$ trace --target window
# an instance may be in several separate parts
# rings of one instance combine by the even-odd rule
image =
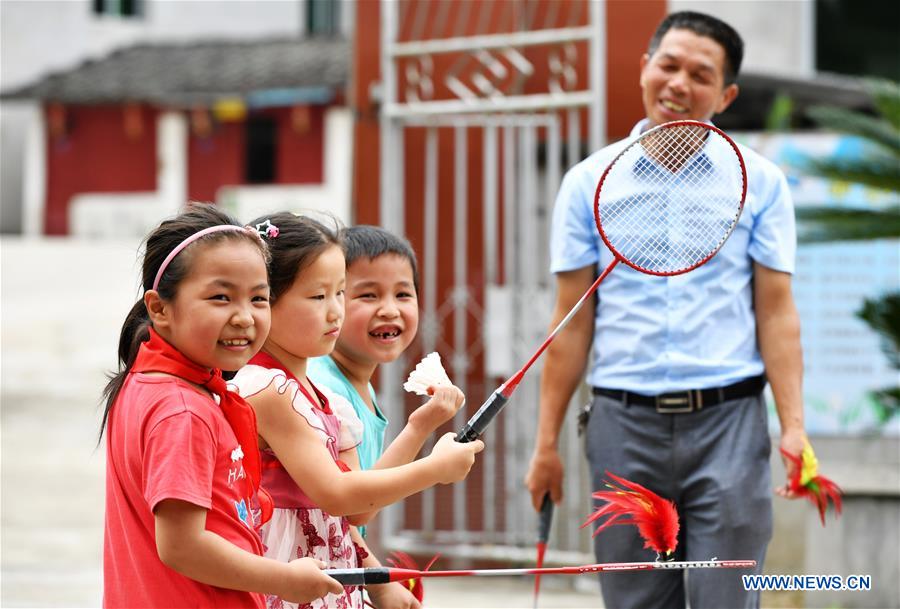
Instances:
[[[123,17],[138,17],[142,16],[143,0],[93,0],[93,13],[96,15],[103,15]]]
[[[855,0],[819,0],[815,2],[816,20],[816,70],[858,76],[879,76],[900,82],[900,38],[897,25],[900,21],[900,2],[870,2]]]
[[[306,30],[308,35],[329,35],[333,36],[339,34],[341,30],[340,27],[341,0],[307,0],[306,5]]]
[[[275,182],[275,173],[277,148],[276,144],[277,126],[275,119],[268,116],[249,116],[245,124],[246,128],[245,159],[245,180],[247,184],[269,184]]]

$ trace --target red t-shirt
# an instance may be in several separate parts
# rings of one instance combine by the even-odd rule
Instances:
[[[239,448],[235,435],[215,401],[185,381],[169,376],[132,373],[128,377],[110,413],[107,430],[106,508],[104,550],[104,607],[264,607],[264,596],[211,586],[185,577],[163,564],[157,553],[153,510],[164,499],[179,499],[208,509],[206,528],[246,551],[259,555],[264,551],[254,527],[254,512],[249,499],[254,496],[250,482],[243,469],[242,450],[257,450],[256,446]]]

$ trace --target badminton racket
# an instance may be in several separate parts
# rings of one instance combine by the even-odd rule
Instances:
[[[747,180],[743,158],[736,144],[723,132],[714,126],[696,121],[675,121],[652,128],[628,143],[601,175],[594,197],[594,216],[599,235],[615,257],[580,299],[552,331],[523,367],[495,390],[456,436],[457,441],[468,442],[480,437],[487,426],[506,404],[527,371],[597,289],[600,284],[620,262],[644,273],[659,276],[672,276],[689,272],[711,259],[722,247],[737,225],[745,201]]]
[[[705,561],[605,563],[568,567],[554,567],[538,569],[519,568],[503,569],[432,571],[383,567],[365,568],[327,569],[323,572],[346,586],[357,585],[382,584],[418,578],[435,577],[465,577],[469,576],[484,577],[529,575],[545,574],[577,575],[588,573],[619,571],[668,570],[724,568],[745,569],[754,568],[758,563],[754,560],[725,560],[721,561],[713,559]]]

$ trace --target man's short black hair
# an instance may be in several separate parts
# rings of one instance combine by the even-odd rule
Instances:
[[[404,238],[400,237],[381,227],[369,225],[357,225],[343,229],[341,234],[346,262],[348,268],[357,260],[361,258],[372,260],[383,255],[392,254],[406,259],[411,266],[414,284],[417,294],[419,290],[419,279],[416,255],[410,243]]]
[[[669,30],[676,29],[682,29],[690,31],[697,35],[710,38],[719,44],[725,52],[724,79],[726,85],[733,83],[739,72],[743,58],[744,46],[743,40],[736,30],[722,20],[706,14],[690,11],[680,11],[668,15],[660,24],[650,40],[648,54],[652,56],[658,48],[662,39]]]

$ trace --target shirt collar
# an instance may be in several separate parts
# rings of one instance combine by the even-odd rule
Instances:
[[[654,174],[663,170],[648,160],[643,156],[639,156],[631,170],[636,177],[643,175]],[[705,144],[702,150],[690,161],[690,165],[696,166],[700,172],[707,172],[711,170],[712,164],[708,155],[709,151],[706,144]],[[635,125],[632,130],[629,137],[636,138],[648,128],[650,123],[649,118],[644,118]],[[706,124],[713,125],[712,121],[700,121]]]
[[[636,137],[638,136],[650,127],[650,122],[649,118],[643,118],[634,126],[629,135],[629,137]],[[698,121],[710,125],[715,126],[711,119],[706,121]]]

